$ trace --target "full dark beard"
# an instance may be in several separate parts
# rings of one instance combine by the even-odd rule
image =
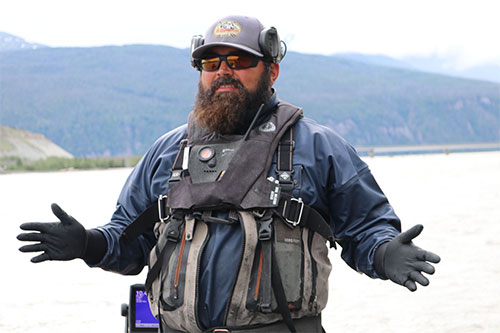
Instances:
[[[259,80],[255,93],[250,93],[242,84],[239,80],[229,77],[222,77],[213,82],[211,86],[205,91],[203,88],[200,81],[194,110],[195,120],[198,125],[210,131],[220,135],[229,134],[241,134],[245,133],[261,104],[266,104],[269,100],[271,96],[270,81],[269,74],[265,71]],[[216,93],[217,87],[228,84],[238,88],[238,92],[222,93]]]

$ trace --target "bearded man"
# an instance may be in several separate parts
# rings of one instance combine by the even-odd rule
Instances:
[[[51,208],[61,222],[22,224],[21,229],[36,231],[19,235],[19,240],[39,242],[21,247],[22,252],[43,252],[31,261],[84,259],[87,264],[123,274],[138,274],[148,262],[150,269],[146,283],[151,309],[158,320],[160,332],[322,332],[321,319],[329,315],[324,311],[328,298],[328,278],[331,268],[328,258],[328,246],[342,246],[342,257],[352,268],[373,278],[388,279],[415,292],[417,283],[426,286],[430,281],[421,273],[434,274],[434,267],[428,262],[439,263],[439,256],[417,247],[411,242],[423,229],[420,224],[402,233],[399,219],[367,167],[351,146],[331,130],[303,116],[300,108],[279,100],[273,86],[279,75],[279,64],[286,53],[275,28],[265,28],[257,19],[243,16],[229,16],[215,22],[203,37],[195,36],[192,43],[192,65],[201,72],[195,106],[188,119],[188,124],[168,132],[156,141],[131,173],[119,197],[117,208],[110,222],[101,227],[87,230],[55,204]]]

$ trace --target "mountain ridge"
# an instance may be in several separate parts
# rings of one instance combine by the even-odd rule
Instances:
[[[458,69],[453,66],[453,61],[444,57],[434,56],[430,56],[424,57],[420,56],[408,56],[398,59],[383,55],[375,55],[356,53],[336,53],[331,56],[344,58],[370,64],[395,68],[405,69],[437,74],[461,78],[500,83],[500,66],[490,63],[475,65]]]
[[[0,32],[0,52],[12,51],[43,48],[48,47],[42,44],[27,42],[23,38],[4,32]]]
[[[0,124],[22,128],[41,133],[76,156],[142,155],[154,140],[167,131],[185,122],[194,102],[199,74],[190,67],[189,50],[157,45],[128,45],[85,48],[48,48],[0,53],[0,87]],[[275,86],[281,99],[304,108],[305,115],[335,130],[354,145],[387,145],[486,142],[500,141],[500,84],[425,73],[413,70],[377,66],[339,57],[312,55],[289,52],[281,64],[280,76]]]

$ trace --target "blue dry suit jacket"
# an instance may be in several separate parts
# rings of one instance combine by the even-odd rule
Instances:
[[[295,149],[293,153],[294,177],[297,181],[294,194],[328,218],[335,237],[342,248],[342,258],[352,268],[374,278],[381,278],[374,269],[374,253],[379,245],[392,239],[400,232],[400,221],[366,165],[359,157],[353,147],[332,130],[307,118],[301,118],[296,125]],[[179,143],[186,136],[187,124],[167,133],[158,139],[147,152],[129,176],[120,194],[115,212],[110,222],[98,229],[103,232],[108,243],[107,253],[96,266],[123,274],[138,274],[147,263],[149,254],[156,241],[152,230],[144,234],[126,248],[119,241],[120,233],[144,210],[156,201],[159,195],[167,193],[172,164],[179,148]],[[226,306],[232,292],[231,288],[236,275],[239,258],[233,253],[240,253],[242,244],[242,233],[239,225],[209,224],[210,237],[202,256],[198,310],[200,322],[207,328],[224,324]],[[257,126],[266,120],[278,102],[276,92],[257,122]],[[268,174],[276,178],[276,156]]]

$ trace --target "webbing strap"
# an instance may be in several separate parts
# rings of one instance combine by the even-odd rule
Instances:
[[[271,304],[272,302],[272,294],[271,290],[272,282],[272,254],[273,230],[271,212],[266,212],[264,216],[258,221],[258,236],[261,246],[262,263],[261,278],[261,303],[260,307],[262,312],[267,313],[272,312]]]
[[[152,229],[156,222],[160,221],[160,210],[167,211],[165,205],[167,200],[161,200],[167,196],[160,196],[159,201],[154,203],[147,208],[123,230],[120,236],[120,240],[128,244],[147,231]],[[173,187],[179,181],[182,169],[183,153],[188,141],[185,138],[180,141],[180,146],[171,169],[172,173],[168,181],[169,189]]]
[[[151,289],[153,283],[160,273],[162,268],[164,259],[170,257],[174,250],[176,246],[176,242],[171,241],[167,241],[163,249],[157,259],[155,263],[148,272],[145,284],[145,289],[148,293]]]
[[[272,285],[279,311],[283,318],[284,323],[286,324],[291,333],[295,333],[296,331],[295,327],[292,320],[291,315],[283,285],[274,251],[274,246],[271,251],[272,261]]]
[[[177,153],[176,157],[172,166],[172,170],[182,170],[183,158],[184,148],[186,147],[188,140],[184,138],[180,142],[180,147]]]
[[[149,291],[151,287],[153,282],[158,276],[161,272],[161,268],[166,267],[166,264],[175,248],[177,243],[182,236],[182,227],[184,223],[184,217],[181,212],[176,212],[172,217],[169,223],[168,223],[164,232],[166,235],[166,242],[164,247],[160,253],[155,263],[153,264],[148,273],[145,285],[146,291]]]
[[[180,181],[182,174],[183,170],[184,154],[186,145],[187,147],[188,140],[184,138],[185,139],[181,140],[179,149],[177,153],[171,169],[171,175],[168,180],[169,188],[169,189],[173,188],[175,184],[176,184]]]
[[[303,203],[302,200],[297,199],[285,193],[281,193],[280,201],[276,210],[279,216],[283,218],[286,223],[294,227],[299,226],[306,227],[319,234],[330,242],[330,247],[336,248],[334,236],[330,226],[319,212],[315,209]]]
[[[261,299],[260,310],[265,313],[271,313],[272,311],[271,304],[272,306],[272,294],[271,290],[272,282],[272,240],[266,241],[261,241],[262,251],[262,261],[261,284]]]
[[[159,221],[158,203],[155,203],[150,206],[144,211],[132,222],[123,230],[120,236],[120,240],[125,242],[125,244],[128,244],[145,232],[152,229],[155,223]]]
[[[295,126],[291,126],[286,130],[284,134],[281,138],[278,144],[277,151],[277,167],[276,171],[278,175],[278,179],[282,189],[282,191],[291,193],[294,187],[293,172],[293,151],[295,144]]]
[[[282,171],[293,171],[293,154],[292,154],[294,146],[294,136],[295,132],[294,130],[294,126],[291,126],[284,134],[280,140],[278,144],[277,153],[277,170]]]

